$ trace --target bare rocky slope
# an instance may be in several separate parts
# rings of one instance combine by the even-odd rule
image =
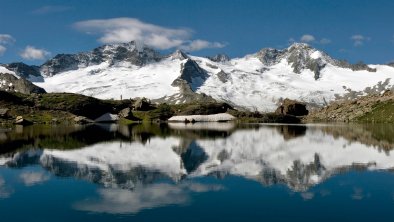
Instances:
[[[381,123],[394,122],[394,91],[387,91],[382,94],[375,94],[361,97],[357,99],[345,100],[331,103],[331,104],[325,107],[315,110],[308,115],[305,120],[308,121],[319,121],[354,122],[368,122]]]

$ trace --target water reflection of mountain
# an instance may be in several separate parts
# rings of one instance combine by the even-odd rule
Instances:
[[[32,164],[39,164],[45,169],[58,176],[81,178],[107,187],[133,189],[141,185],[153,184],[159,181],[168,180],[176,182],[189,177],[211,176],[222,177],[229,175],[235,175],[258,181],[265,185],[284,184],[296,191],[304,191],[337,173],[357,169],[393,169],[394,159],[391,148],[394,142],[387,132],[393,129],[389,125],[387,130],[382,130],[382,126],[364,126],[356,127],[352,125],[321,126],[279,125],[208,125],[177,124],[179,125],[140,125],[124,127],[113,125],[102,125],[66,130],[52,134],[33,136],[34,130],[19,135],[9,134],[6,140],[2,140],[2,144],[12,144],[12,139],[32,142],[26,143],[18,150],[3,153],[0,159],[0,164],[12,167],[20,167]],[[47,146],[42,141],[56,141]],[[73,141],[66,145],[61,142]],[[46,148],[39,149],[33,147]]]

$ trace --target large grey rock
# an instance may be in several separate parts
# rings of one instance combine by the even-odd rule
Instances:
[[[23,78],[18,78],[11,74],[4,73],[0,73],[0,90],[3,90],[9,92],[19,92],[25,94],[30,94],[35,93],[39,94],[46,93],[44,89],[39,87],[35,85],[29,81]]]
[[[9,109],[7,108],[0,108],[0,118],[5,118],[9,116]]]
[[[121,118],[126,118],[124,119],[139,121],[140,119],[134,116],[131,108],[125,108],[121,110],[118,115]]]
[[[86,117],[82,116],[75,116],[73,120],[75,124],[82,124],[80,125],[87,124],[95,122],[94,121]]]
[[[134,102],[132,106],[134,110],[141,111],[147,111],[152,109],[153,108],[151,104],[151,101],[148,99],[144,97],[142,98],[136,98],[138,99]]]
[[[108,113],[106,113],[94,120],[94,122],[115,122],[119,120],[119,116],[114,114]]]

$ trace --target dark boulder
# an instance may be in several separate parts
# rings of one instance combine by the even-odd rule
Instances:
[[[288,115],[299,116],[303,116],[308,115],[309,112],[308,111],[305,104],[294,100],[286,99],[285,99],[275,112],[277,114]]]
[[[14,124],[18,125],[22,125],[24,126],[33,124],[32,122],[26,119],[25,119],[21,116],[17,116],[15,120]]]

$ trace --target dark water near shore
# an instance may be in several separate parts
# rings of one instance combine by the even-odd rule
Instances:
[[[237,125],[230,123],[210,123],[206,124],[134,125],[126,126],[115,125],[66,126],[43,126],[19,127],[9,131],[0,130],[0,221],[332,221],[394,221],[394,126],[389,124],[356,125]]]

